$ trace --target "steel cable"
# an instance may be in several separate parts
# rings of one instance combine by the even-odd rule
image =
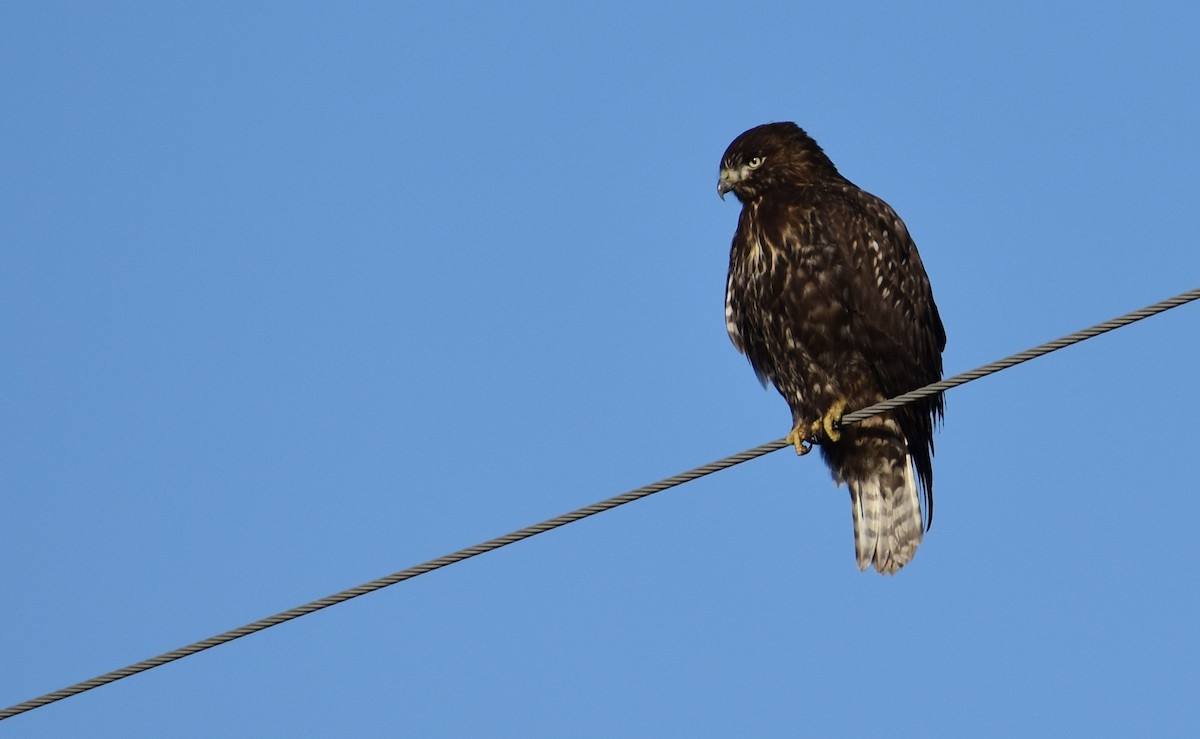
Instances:
[[[702,466],[443,556],[253,622],[194,643],[95,677],[0,710],[0,721],[197,653],[464,560],[480,555],[742,463],[789,446],[784,437]],[[1200,292],[1198,288],[947,379],[845,415],[841,423],[854,423],[936,393],[942,392],[1198,299]]]

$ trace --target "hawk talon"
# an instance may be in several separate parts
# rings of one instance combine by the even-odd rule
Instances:
[[[800,432],[800,427],[798,424],[786,438],[787,442],[795,447],[796,452],[798,456],[804,456],[810,451],[813,445],[812,439]]]
[[[821,419],[816,425],[821,427],[827,439],[832,442],[836,442],[841,439],[840,422],[846,407],[846,401],[843,399],[838,399],[830,409]]]

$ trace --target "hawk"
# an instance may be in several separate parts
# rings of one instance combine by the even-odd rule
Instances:
[[[842,415],[941,379],[945,333],[924,267],[905,224],[888,204],[846,180],[811,136],[793,122],[764,124],[744,132],[731,143],[721,160],[718,195],[732,192],[743,205],[731,249],[726,295],[726,328],[735,347],[746,356],[763,384],[771,382],[789,405],[793,424],[788,439],[802,455],[816,443],[836,482],[850,488],[857,566],[892,575],[910,561],[933,519],[932,482],[933,431],[944,410],[940,394],[854,424],[839,425]]]

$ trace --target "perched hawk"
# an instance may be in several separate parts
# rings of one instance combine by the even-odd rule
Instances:
[[[945,333],[922,262],[905,225],[889,205],[846,180],[813,139],[794,123],[769,123],[744,132],[730,144],[721,162],[718,194],[734,193],[743,206],[732,244],[726,295],[727,329],[736,349],[745,354],[764,385],[769,380],[789,404],[794,425],[788,439],[802,455],[816,442],[837,483],[849,484],[858,568],[893,574],[910,561],[932,519],[932,434],[944,406],[941,395],[844,427],[838,425],[842,415],[941,379]]]

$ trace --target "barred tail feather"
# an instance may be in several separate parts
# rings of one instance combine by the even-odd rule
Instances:
[[[862,474],[846,477],[851,496],[856,557],[860,571],[872,565],[880,573],[895,574],[912,559],[922,539],[924,528],[911,455],[906,454],[902,457],[878,459],[876,466]]]

